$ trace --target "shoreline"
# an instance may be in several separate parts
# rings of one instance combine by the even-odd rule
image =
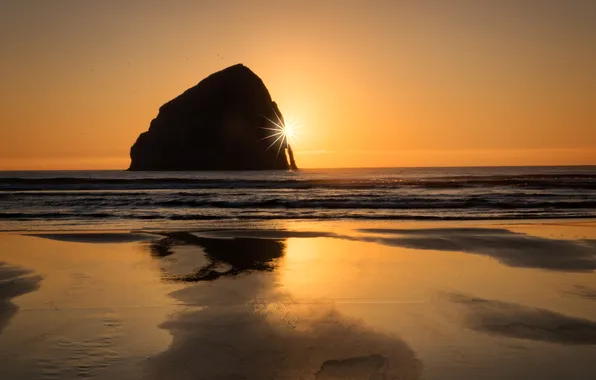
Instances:
[[[102,228],[98,225],[92,224],[84,225],[84,229],[79,226],[73,228],[63,225],[49,228],[16,229],[4,230],[0,229],[0,234],[17,234],[22,235],[42,233],[132,233],[148,234],[169,231],[200,231],[212,229],[214,223],[223,226],[214,229],[234,229],[239,227],[254,226],[258,229],[264,227],[287,225],[295,226],[321,224],[369,224],[373,225],[382,224],[421,225],[459,225],[463,224],[476,225],[485,225],[489,226],[496,225],[520,226],[527,225],[559,225],[563,226],[580,225],[596,225],[596,218],[541,218],[537,219],[484,219],[462,220],[419,220],[397,219],[393,220],[385,219],[287,219],[225,220],[205,220],[188,222],[183,226],[157,226],[134,228],[124,226],[126,222],[106,228]],[[22,224],[22,220],[13,222]]]
[[[241,224],[216,227],[177,229],[115,231],[75,231],[27,232],[19,235],[72,243],[100,244],[139,243],[153,245],[158,255],[170,255],[172,245],[188,245],[201,247],[211,241],[223,240],[254,241],[260,240],[283,241],[290,239],[307,239],[322,238],[350,242],[373,244],[402,249],[427,251],[455,252],[490,258],[507,266],[514,267],[577,272],[590,272],[596,269],[596,221],[591,220],[578,223],[550,223],[530,222],[513,224],[504,222],[492,223],[472,223],[452,222],[434,223],[406,222],[364,223],[360,222],[306,223],[301,222],[255,226]]]
[[[583,218],[579,219],[543,219],[509,220],[505,219],[493,220],[450,220],[446,221],[390,220],[363,220],[353,219],[331,220],[305,220],[299,219],[256,221],[236,220],[217,224],[222,226],[216,226],[212,223],[207,222],[179,227],[175,226],[162,228],[157,227],[141,228],[98,228],[92,224],[86,228],[68,228],[54,229],[16,230],[0,230],[0,234],[11,234],[27,236],[60,235],[71,235],[91,236],[103,234],[115,239],[124,234],[130,235],[131,241],[124,240],[121,242],[130,242],[152,240],[152,236],[172,232],[201,232],[245,230],[286,231],[291,232],[291,228],[296,228],[300,231],[305,231],[306,227],[319,225],[346,228],[357,225],[398,225],[415,229],[427,227],[443,227],[467,225],[474,227],[479,226],[512,226],[575,226],[596,227],[596,218]]]

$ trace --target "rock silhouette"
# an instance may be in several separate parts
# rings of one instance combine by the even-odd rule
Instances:
[[[291,149],[282,140],[270,147],[274,140],[267,137],[271,135],[271,128],[276,128],[270,120],[283,122],[282,115],[261,79],[243,64],[237,64],[211,75],[192,88],[160,107],[157,117],[152,120],[148,131],[141,134],[130,150],[131,164],[129,170],[286,170],[291,168],[285,152]]]

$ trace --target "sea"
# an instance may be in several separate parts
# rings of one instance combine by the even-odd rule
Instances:
[[[111,171],[0,171],[0,231],[83,229],[158,228],[183,228],[238,221],[248,223],[269,220],[504,220],[596,218],[596,166],[555,166],[549,167],[470,167],[448,168],[305,169],[296,171],[222,172],[145,172]]]

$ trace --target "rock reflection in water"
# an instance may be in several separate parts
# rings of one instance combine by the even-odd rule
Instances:
[[[296,301],[279,284],[275,268],[284,255],[285,245],[283,239],[238,238],[234,239],[201,238],[187,233],[168,234],[168,250],[174,258],[177,245],[197,245],[209,260],[208,264],[177,279],[194,283],[171,295],[188,305],[200,306],[176,315],[161,326],[172,334],[173,342],[167,350],[150,360],[147,366],[148,376],[153,379],[307,379],[327,380],[348,378],[356,380],[385,379],[420,379],[420,364],[413,351],[398,337],[374,331],[361,321],[342,315],[332,303],[309,300]]]

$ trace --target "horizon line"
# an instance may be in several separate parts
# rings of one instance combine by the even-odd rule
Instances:
[[[440,166],[442,165],[418,166],[387,166],[355,167],[302,167],[296,171],[307,170],[337,170],[356,169],[360,170],[373,169],[423,169],[434,168],[449,169],[472,168],[540,168],[588,167],[596,167],[596,163],[592,164],[562,164],[546,165],[542,164],[534,165],[458,165],[454,166],[450,165]],[[0,172],[63,172],[68,171],[73,172],[110,171],[127,172],[127,169],[106,168],[104,169],[0,169]],[[151,172],[155,173],[164,172],[202,172],[206,173],[213,172],[257,172],[280,171],[291,171],[289,170],[202,170],[156,170],[152,171],[138,171],[141,172]]]

